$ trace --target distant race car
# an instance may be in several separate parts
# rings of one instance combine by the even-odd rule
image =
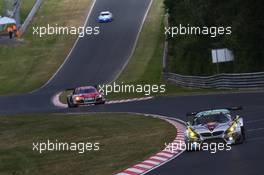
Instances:
[[[104,11],[100,13],[98,18],[98,22],[103,23],[112,22],[113,20],[113,16],[111,12],[107,11]]]
[[[195,148],[195,145],[200,144],[204,142],[224,142],[227,144],[235,144],[242,143],[245,139],[245,130],[243,120],[243,118],[238,115],[234,116],[231,115],[231,111],[236,110],[241,110],[241,107],[232,107],[234,108],[221,109],[209,110],[207,111],[195,112],[187,114],[188,120],[187,125],[187,129],[185,133],[185,141],[187,145],[191,143]]]
[[[103,94],[98,91],[97,90],[94,86],[82,86],[84,87],[80,87],[73,89],[73,90],[72,94],[68,95],[67,98],[68,107],[70,108],[77,107],[81,105],[98,104],[104,104],[106,100],[105,99],[103,95]]]

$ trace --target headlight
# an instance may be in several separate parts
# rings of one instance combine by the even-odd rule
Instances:
[[[74,98],[76,99],[74,100],[79,101],[83,99],[83,98],[78,96]]]
[[[199,139],[199,134],[197,134],[194,130],[189,127],[187,130],[187,136],[192,139]]]
[[[235,122],[227,129],[227,133],[232,133],[236,130],[237,126],[237,123]]]

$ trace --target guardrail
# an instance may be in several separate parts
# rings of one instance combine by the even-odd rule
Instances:
[[[178,85],[178,86],[196,88],[207,88],[228,89],[234,89],[255,88],[264,88],[264,72],[253,73],[231,74],[220,74],[212,76],[189,76],[181,75],[173,73],[165,73],[164,71],[163,76],[168,82]]]
[[[24,33],[28,27],[33,18],[40,7],[42,2],[42,0],[36,0],[36,1],[30,12],[25,20],[21,26],[19,30],[20,36],[24,34]]]
[[[229,74],[231,73],[226,73],[210,76],[190,76],[173,73],[168,72],[168,38],[166,35],[165,38],[163,56],[163,79],[168,82],[177,85],[177,86],[193,88],[206,88],[227,89],[239,89],[260,88],[264,88],[264,72],[248,73],[237,73]],[[168,26],[168,15],[166,15],[165,18],[165,26]]]

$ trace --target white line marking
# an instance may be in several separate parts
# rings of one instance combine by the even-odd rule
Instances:
[[[175,155],[167,153],[161,152],[156,154],[159,155],[164,156],[170,158],[174,156]]]
[[[247,132],[252,132],[257,131],[264,130],[264,128],[257,128],[255,129],[247,129]]]
[[[166,161],[168,159],[164,158],[158,156],[154,156],[149,159],[155,159],[163,161]]]
[[[264,137],[255,137],[257,138],[246,139],[247,143],[249,141],[255,141],[264,140]]]
[[[249,124],[247,123],[252,123],[264,121],[264,119],[255,119],[257,120],[253,120],[245,122],[245,123]]]
[[[145,161],[142,162],[145,163],[143,162],[148,163],[155,165],[157,165],[161,163],[159,162],[158,162],[150,160],[147,160]]]
[[[135,168],[129,168],[127,170],[132,172],[141,173],[145,171],[143,170],[142,170]]]
[[[129,175],[131,174],[123,173],[124,172],[116,174],[117,175]]]
[[[143,164],[136,164],[138,165],[134,165],[136,166],[148,169],[152,168],[154,166],[151,166]]]

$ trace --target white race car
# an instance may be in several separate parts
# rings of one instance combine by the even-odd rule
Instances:
[[[242,143],[245,139],[245,131],[243,119],[240,115],[233,116],[230,111],[239,110],[243,108],[237,107],[232,108],[221,109],[207,110],[209,111],[193,112],[186,115],[190,118],[187,123],[187,129],[185,134],[185,138],[186,144],[191,144],[193,148],[200,145],[204,142],[217,142],[222,141],[228,144],[235,144]]]
[[[98,22],[101,23],[105,23],[114,21],[113,20],[113,16],[111,12],[107,11],[102,11],[104,12],[101,12],[98,18]]]

